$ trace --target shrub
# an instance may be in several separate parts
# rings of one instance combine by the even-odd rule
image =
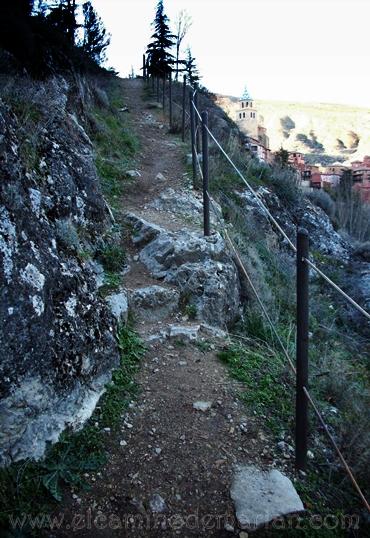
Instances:
[[[335,212],[335,204],[333,200],[330,195],[326,192],[322,190],[314,190],[308,194],[309,200],[317,206],[324,210],[329,217],[333,217]]]
[[[126,255],[121,245],[108,245],[98,251],[96,257],[102,264],[105,270],[109,273],[117,273],[122,271]]]
[[[361,244],[357,244],[354,250],[354,255],[358,256],[359,257],[368,262],[370,262],[370,241],[367,241]]]
[[[300,201],[301,195],[298,185],[299,181],[297,177],[296,172],[286,167],[281,167],[275,166],[272,170],[271,176],[269,181],[273,186],[276,193],[283,202],[290,207],[297,205]]]

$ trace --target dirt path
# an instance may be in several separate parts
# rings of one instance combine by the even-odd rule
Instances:
[[[208,337],[202,342],[165,341],[149,344],[137,382],[141,390],[137,401],[131,403],[127,415],[123,416],[120,436],[107,435],[110,456],[108,464],[98,473],[91,476],[92,491],[68,497],[64,508],[65,518],[63,529],[49,536],[109,537],[113,536],[158,537],[225,536],[240,535],[237,531],[233,532],[234,516],[229,491],[234,463],[261,462],[267,465],[273,458],[265,448],[266,440],[255,419],[247,415],[247,410],[237,397],[238,385],[231,380],[217,357],[217,350],[225,341]],[[138,165],[141,176],[137,178],[123,201],[125,209],[138,213],[168,228],[186,226],[181,220],[166,222],[166,214],[148,209],[147,205],[165,188],[179,189],[187,185],[183,148],[177,139],[168,133],[160,112],[148,110],[142,100],[140,81],[125,81],[125,89],[129,111],[141,142],[142,152]],[[137,261],[126,278],[126,286],[131,287],[147,286],[153,280]],[[204,411],[195,409],[193,403],[207,401],[210,407]],[[142,334],[153,328],[143,323],[138,328]],[[130,245],[131,256],[135,257],[135,249]],[[164,175],[165,180],[156,178],[159,173]]]
[[[170,188],[176,189],[188,188],[191,183],[184,164],[184,147],[179,137],[168,134],[168,118],[160,111],[153,109],[151,105],[156,101],[143,101],[143,90],[141,80],[135,80],[123,82],[126,101],[135,130],[140,142],[141,151],[137,171],[141,174],[127,187],[123,203],[126,211],[131,211],[139,215],[144,215],[147,220],[163,225],[169,229],[177,229],[184,226],[184,222],[180,220],[169,220],[168,216],[164,216],[147,206],[165,189]]]

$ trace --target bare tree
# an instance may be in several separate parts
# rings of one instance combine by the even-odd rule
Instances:
[[[190,16],[186,10],[182,9],[178,14],[175,23],[176,45],[176,75],[175,79],[178,80],[179,68],[179,57],[181,44],[191,25],[192,21]]]

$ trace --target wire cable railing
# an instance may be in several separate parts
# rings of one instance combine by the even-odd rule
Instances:
[[[296,247],[289,237],[270,212],[257,193],[246,179],[242,173],[232,160],[219,142],[207,126],[205,127],[209,135],[236,172],[256,199],[257,203],[264,213],[271,221],[287,242],[292,250],[296,253],[297,251]],[[320,269],[309,259],[305,259],[306,263],[340,294],[356,309],[370,321],[370,314],[334,282]],[[192,105],[201,122],[203,120],[193,101]]]
[[[286,347],[282,341],[277,329],[262,300],[255,285],[244,264],[236,246],[230,236],[224,222],[221,219],[219,213],[215,207],[213,200],[208,190],[206,192],[211,208],[215,215],[220,225],[222,232],[234,254],[236,260],[240,269],[247,280],[249,285],[252,290],[261,309],[293,373],[297,375],[297,370],[292,360]],[[370,506],[344,456],[329,429],[317,405],[306,386],[303,386],[303,390],[306,397],[339,458],[344,468],[366,509],[370,512]],[[326,280],[333,284],[338,291],[363,313],[368,317],[368,313],[362,309],[359,305],[334,283],[308,259],[304,259],[313,269],[318,271]],[[206,125],[205,127],[208,133],[222,151],[234,168],[243,179],[246,184],[249,185],[239,170],[210,131]],[[196,153],[198,170],[201,178],[203,179],[203,171],[197,151]],[[298,252],[296,248],[286,235],[279,225],[278,226],[284,236],[288,240],[290,245],[293,246],[294,252]],[[267,215],[271,216],[273,221],[275,220],[267,208],[261,201]],[[192,105],[202,122],[202,117],[193,102]],[[250,189],[258,200],[260,201],[257,194],[252,187]]]

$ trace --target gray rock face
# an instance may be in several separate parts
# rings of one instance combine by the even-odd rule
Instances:
[[[132,228],[132,239],[133,243],[139,246],[144,245],[156,238],[160,233],[164,232],[164,229],[156,225],[138,217],[132,213],[127,213],[125,216],[125,220],[128,225]]]
[[[329,218],[324,211],[307,201],[295,209],[294,215],[288,211],[286,207],[276,194],[265,187],[261,187],[257,189],[257,194],[266,206],[294,244],[296,240],[296,226],[297,222],[309,231],[311,249],[319,250],[323,254],[330,255],[341,261],[347,261],[349,257],[350,247],[338,233],[334,229]],[[265,233],[279,234],[277,237],[284,245],[286,242],[276,229],[270,222],[252,194],[248,191],[244,191],[242,194],[238,193],[244,201],[246,212],[253,215],[255,220]]]
[[[76,117],[67,112],[68,86],[61,78],[42,83],[38,93],[42,127],[37,133],[37,145],[34,155],[24,141],[32,133],[25,133],[23,125],[5,104],[0,100],[0,147],[1,161],[0,202],[0,335],[1,345],[0,382],[0,465],[22,458],[42,456],[46,441],[54,441],[67,425],[77,427],[88,417],[119,359],[113,332],[114,322],[106,305],[97,294],[97,279],[92,268],[79,258],[78,249],[84,247],[83,241],[87,238],[90,245],[94,244],[110,224],[95,168],[92,147],[88,137]]]
[[[185,325],[187,326],[179,325],[172,325],[169,327],[168,338],[179,338],[183,339],[184,338],[190,340],[197,340],[200,329],[200,325]]]
[[[152,321],[160,320],[165,318],[174,312],[178,310],[180,295],[177,290],[170,289],[159,286],[151,286],[143,288],[137,289],[131,294],[130,301],[130,308],[135,316],[145,320]]]
[[[151,203],[150,206],[158,210],[164,211],[172,213],[176,216],[181,216],[195,223],[201,223],[203,218],[203,204],[202,197],[193,192],[190,192],[184,189],[175,191],[174,189],[168,188],[161,193],[158,198]],[[212,211],[210,215],[211,223],[213,226],[217,224],[218,219],[222,219],[222,212],[221,208],[217,202],[212,201],[212,205],[215,210],[217,210],[218,216],[217,218]]]
[[[161,513],[166,511],[167,510],[167,506],[165,501],[159,494],[155,494],[150,498],[149,502],[149,506],[152,512],[155,513]]]
[[[168,276],[167,281],[177,285],[180,289],[183,295],[188,298],[189,303],[195,307],[196,313],[196,318],[204,321],[212,326],[223,328],[233,323],[239,314],[240,296],[240,286],[238,274],[235,266],[231,259],[228,261],[220,261],[208,260],[202,263],[189,263],[181,265],[174,273]]]
[[[126,290],[122,292],[110,295],[106,297],[106,301],[108,304],[111,312],[118,322],[126,323],[128,314],[128,299]]]
[[[320,251],[323,254],[332,256],[343,261],[347,261],[349,257],[350,247],[334,229],[330,219],[322,209],[317,207],[310,203],[308,203],[303,210],[301,214],[300,225],[307,229],[310,235],[310,242],[313,248]]]
[[[148,269],[154,278],[161,279],[179,288],[180,294],[180,299],[195,307],[197,319],[204,321],[210,325],[222,328],[232,323],[239,316],[240,294],[240,284],[237,269],[228,252],[220,234],[216,233],[206,238],[200,233],[183,230],[176,232],[167,232],[131,214],[130,221],[133,228],[133,241],[139,235],[141,239],[138,243],[146,242],[146,246],[140,252],[139,259]]]
[[[285,476],[276,469],[269,471],[263,471],[251,466],[239,466],[236,470],[231,488],[231,497],[234,503],[237,519],[241,528],[248,530],[255,530],[271,522],[276,518],[304,511],[304,507],[290,479]]]

